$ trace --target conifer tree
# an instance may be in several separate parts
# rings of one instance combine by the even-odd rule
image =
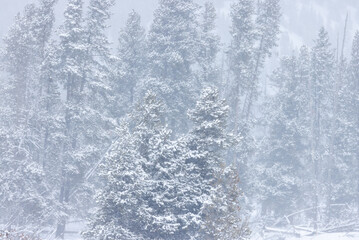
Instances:
[[[312,50],[312,57],[311,62],[312,66],[311,71],[311,81],[310,85],[311,93],[311,108],[312,116],[310,116],[311,122],[311,159],[313,163],[313,181],[314,207],[316,208],[316,212],[314,215],[314,222],[316,229],[318,223],[324,220],[322,215],[319,210],[319,206],[327,200],[321,196],[328,194],[331,183],[327,181],[327,184],[323,185],[325,173],[334,166],[332,162],[333,161],[325,162],[323,157],[326,153],[325,144],[325,137],[329,127],[330,121],[331,99],[333,87],[333,73],[332,69],[334,65],[334,56],[330,44],[328,34],[324,28],[320,28],[318,37]],[[327,201],[327,207],[330,207]],[[322,192],[324,188],[326,191]]]
[[[359,33],[357,33],[354,38],[352,47],[351,58],[348,64],[344,61],[341,69],[344,73],[338,77],[335,90],[336,102],[335,101],[336,107],[333,121],[332,134],[333,153],[335,162],[330,176],[333,184],[332,199],[333,203],[348,203],[357,198],[356,194],[358,187],[358,179],[354,173],[358,168],[358,156],[356,143],[358,140],[358,131],[356,131],[358,124],[358,112],[357,108],[358,104],[357,96],[358,92],[358,79],[357,81],[358,72],[356,67],[358,63],[358,47]],[[343,212],[337,212],[338,217]],[[341,215],[343,218],[348,216]]]
[[[164,113],[164,107],[153,92],[148,92],[145,96],[142,104],[134,115],[135,119],[134,134],[140,156],[144,158],[143,170],[149,175],[149,180],[145,183],[146,187],[145,193],[142,197],[145,202],[143,206],[139,208],[139,221],[143,223],[142,231],[145,237],[151,239],[157,238],[162,239],[189,239],[184,228],[186,223],[182,212],[183,205],[181,205],[181,186],[178,180],[178,172],[181,168],[180,162],[175,157],[177,149],[171,139],[171,132],[163,125]]]
[[[230,157],[237,160],[242,165],[240,175],[245,191],[249,194],[249,190],[246,186],[250,184],[253,173],[250,172],[250,165],[256,165],[251,162],[255,148],[255,144],[252,132],[254,120],[256,116],[253,115],[253,106],[259,95],[258,87],[260,74],[264,66],[265,61],[271,54],[272,49],[276,46],[279,32],[280,8],[278,0],[272,0],[258,1],[257,5],[252,0],[238,0],[233,3],[231,7],[231,42],[228,51],[229,73],[227,81],[226,95],[230,105],[233,110],[230,117],[230,127],[238,138],[242,139]]]
[[[352,101],[350,105],[353,111],[353,128],[358,129],[359,127],[359,101],[358,97],[359,89],[359,32],[357,31],[355,35],[352,47],[351,59],[350,66],[350,70],[351,82],[350,86],[353,86],[351,97]],[[350,149],[354,150],[353,152],[353,156],[354,164],[356,161],[356,169],[354,173],[359,171],[359,151],[355,143],[359,141],[359,132],[354,130],[353,138],[350,142]],[[356,180],[356,195],[357,213],[359,217],[359,176],[353,179]]]
[[[164,101],[168,112],[169,126],[174,130],[183,133],[188,129],[187,122],[182,113],[186,111],[193,103],[193,91],[192,86],[194,78],[192,69],[196,59],[196,51],[198,35],[197,30],[197,5],[193,3],[193,0],[160,0],[158,9],[154,12],[154,20],[148,35],[149,65],[149,75],[144,84],[145,89],[152,89],[157,93],[158,97]]]
[[[74,184],[79,181],[84,174],[84,168],[87,164],[83,156],[77,153],[81,146],[80,137],[84,130],[83,122],[86,116],[82,115],[86,113],[83,108],[84,104],[83,92],[85,85],[85,76],[84,74],[87,70],[85,64],[85,59],[87,55],[87,46],[85,40],[85,32],[83,26],[83,21],[82,10],[83,4],[82,0],[69,0],[64,14],[65,18],[60,37],[60,42],[58,48],[58,52],[60,61],[58,65],[58,75],[65,90],[65,107],[64,111],[65,127],[63,130],[64,137],[61,148],[60,154],[61,174],[58,197],[62,212],[59,216],[56,234],[56,238],[64,238],[64,233],[69,211],[70,196],[73,190]]]
[[[201,16],[201,20],[199,25],[200,29],[199,34],[199,41],[198,45],[199,51],[197,59],[200,68],[199,73],[198,80],[202,86],[207,84],[218,86],[219,84],[218,68],[216,64],[216,58],[220,49],[220,37],[216,34],[215,29],[216,11],[214,5],[210,2],[206,2],[204,5]]]
[[[117,94],[116,97],[116,105],[120,101],[123,106],[117,107],[116,111],[120,110],[123,112],[115,114],[119,116],[124,112],[128,112],[132,105],[133,107],[136,99],[136,90],[141,88],[140,84],[145,75],[147,54],[146,53],[145,30],[141,24],[141,18],[139,14],[134,11],[132,11],[129,15],[124,28],[120,32],[118,52],[118,71],[116,80],[114,83],[114,88]]]
[[[256,84],[252,82],[252,77],[251,75],[254,64],[254,55],[256,35],[255,32],[255,24],[253,21],[255,11],[253,1],[249,0],[237,0],[231,7],[231,16],[232,20],[231,33],[231,44],[229,50],[229,66],[230,70],[233,75],[233,79],[228,86],[231,89],[228,95],[231,96],[230,103],[234,110],[234,117],[233,121],[235,134],[239,133],[240,121],[242,116],[240,106],[240,102],[244,96],[254,88],[256,87]]]
[[[118,132],[118,139],[113,145],[110,151],[105,157],[105,161],[101,166],[100,174],[104,181],[104,187],[96,197],[99,208],[90,224],[90,228],[84,235],[85,239],[144,239],[140,236],[143,223],[139,220],[141,216],[139,211],[144,201],[143,196],[146,189],[144,183],[148,180],[148,176],[142,167],[145,163],[145,159],[140,155],[136,145],[136,141],[134,137],[131,133],[128,125],[125,122],[120,125]]]
[[[15,227],[33,227],[38,230],[49,223],[49,206],[52,202],[49,184],[44,177],[45,173],[43,164],[44,160],[40,157],[44,150],[41,144],[42,129],[39,123],[43,120],[40,113],[41,109],[36,98],[42,90],[42,84],[40,78],[41,66],[44,59],[44,52],[52,30],[54,1],[41,0],[39,6],[32,4],[26,6],[22,15],[18,14],[14,23],[5,39],[5,50],[2,59],[2,67],[8,74],[8,81],[4,81],[4,98],[6,102],[1,103],[6,115],[1,123],[1,127],[4,133],[0,148],[2,152],[1,161],[1,171],[5,173],[0,178],[3,186],[1,200],[4,208],[3,219]]]
[[[98,197],[99,209],[95,218],[90,226],[90,230],[84,235],[92,239],[105,239],[110,236],[117,238],[140,239],[190,239],[186,229],[188,217],[182,213],[184,208],[179,179],[180,162],[175,156],[178,151],[174,144],[170,139],[170,132],[162,124],[162,117],[163,107],[154,94],[149,92],[144,98],[143,102],[132,116],[133,124],[123,125],[118,140],[107,156],[102,175],[105,180],[105,188]]]
[[[298,105],[298,111],[300,114],[295,118],[302,141],[301,147],[304,147],[304,149],[298,148],[301,153],[301,162],[304,167],[297,172],[299,177],[302,176],[311,176],[313,163],[311,159],[311,147],[310,143],[312,127],[311,122],[311,101],[311,53],[307,46],[302,46],[300,50],[299,55],[297,59],[297,69],[296,76],[298,80],[297,92],[296,101]],[[312,201],[308,201],[308,199],[312,199],[312,182],[310,178],[308,180],[299,184],[301,195],[297,203],[299,208],[309,208],[313,206]]]
[[[280,0],[266,0],[262,1],[258,1],[258,15],[256,19],[256,37],[258,44],[254,49],[254,63],[253,68],[251,71],[251,86],[245,97],[244,106],[244,118],[249,119],[251,114],[254,103],[258,96],[258,89],[259,77],[262,69],[263,69],[266,58],[271,56],[271,52],[273,48],[277,46],[278,37],[280,32],[279,30],[280,18],[281,15],[280,10]]]
[[[239,181],[236,170],[231,167],[226,168],[224,157],[225,151],[231,144],[233,140],[226,132],[226,123],[229,109],[224,100],[220,100],[218,90],[211,88],[207,88],[202,91],[200,100],[197,103],[195,109],[189,112],[189,117],[194,123],[194,127],[190,134],[188,142],[189,156],[186,162],[191,186],[194,192],[200,193],[199,210],[203,223],[200,230],[200,239],[225,239],[230,238],[237,239],[244,238],[248,233],[247,229],[243,226],[240,217],[239,198],[240,194],[239,187]]]
[[[242,165],[240,175],[245,190],[245,186],[249,180],[248,163],[247,162],[253,151],[253,139],[251,139],[249,122],[244,117],[245,110],[243,102],[245,97],[256,87],[251,75],[255,64],[255,58],[256,26],[254,21],[255,15],[255,9],[254,2],[250,0],[237,0],[231,6],[231,27],[230,31],[231,37],[231,42],[228,51],[228,65],[230,73],[226,85],[226,94],[229,104],[233,110],[229,120],[229,128],[233,130],[234,135],[243,139],[229,157],[237,161]]]
[[[306,108],[309,102],[304,102],[307,89],[307,82],[301,76],[302,69],[300,69],[299,60],[294,57],[290,57],[282,59],[281,66],[273,73],[272,80],[279,89],[277,94],[272,100],[267,113],[270,117],[269,124],[269,131],[266,146],[263,154],[264,172],[262,176],[265,187],[260,189],[265,189],[263,203],[262,214],[269,217],[270,213],[274,213],[274,218],[288,214],[293,210],[297,208],[300,201],[302,179],[300,177],[304,169],[303,163],[305,160],[307,146],[304,144],[307,140],[306,122],[304,117],[307,113]]]
[[[90,95],[86,99],[88,106],[95,111],[106,115],[104,108],[109,102],[109,96],[113,93],[110,85],[112,57],[110,51],[110,44],[106,35],[108,27],[107,23],[111,16],[111,7],[115,4],[115,0],[91,0],[89,4],[87,17],[86,19],[85,40],[87,47],[87,55],[85,61],[87,66],[87,70],[84,77],[85,82],[83,87],[86,95]]]
[[[82,171],[86,172],[93,168],[108,148],[113,140],[114,134],[113,130],[117,124],[115,117],[112,115],[111,110],[112,97],[114,93],[111,84],[113,77],[112,67],[113,65],[113,58],[111,54],[110,44],[106,32],[109,29],[108,22],[111,16],[111,7],[115,4],[115,0],[90,0],[87,15],[85,21],[84,40],[87,47],[84,58],[83,74],[82,78],[83,84],[82,89],[80,89],[82,98],[81,101],[81,122],[79,125],[81,131],[78,137],[78,148],[76,154],[82,163]],[[83,176],[87,182],[82,184],[85,188],[81,191],[81,180],[77,187],[77,194],[85,198],[81,201],[87,204],[91,201],[91,194],[94,182],[90,181],[87,176]],[[86,215],[86,205],[82,207],[76,206],[85,210]]]

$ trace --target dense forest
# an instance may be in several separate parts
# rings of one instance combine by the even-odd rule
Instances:
[[[277,239],[293,236],[337,232],[359,232],[359,31],[352,40],[352,46],[346,45],[346,23],[343,23],[343,38],[333,45],[325,28],[320,28],[311,46],[304,46],[288,57],[273,54],[279,43],[281,14],[280,0],[234,0],[231,6],[230,42],[224,45],[217,31],[215,6],[210,1],[202,5],[193,0],[159,0],[150,28],[146,30],[137,11],[130,12],[116,42],[110,42],[108,34],[113,5],[122,3],[112,0],[68,0],[61,24],[55,20],[56,0],[35,0],[18,14],[0,46],[0,239],[72,239],[68,227],[77,223],[75,229],[83,239],[120,240],[207,240]],[[268,75],[263,73],[270,60],[280,62]],[[345,54],[350,47],[351,55]]]

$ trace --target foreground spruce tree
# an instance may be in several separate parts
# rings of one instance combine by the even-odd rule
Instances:
[[[94,219],[90,225],[90,230],[83,235],[89,239],[220,239],[234,239],[247,236],[249,232],[240,219],[238,170],[232,166],[227,168],[224,159],[224,153],[231,143],[231,138],[225,131],[228,108],[215,89],[207,88],[203,92],[194,110],[189,114],[195,125],[190,134],[176,141],[171,141],[171,133],[163,124],[163,107],[152,92],[147,93],[142,103],[132,117],[133,124],[123,124],[120,130],[118,139],[105,159],[101,173],[105,186],[97,197],[99,208]]]
[[[147,93],[142,103],[131,118],[133,124],[128,126],[122,125],[118,139],[106,157],[102,172],[104,179],[105,187],[98,197],[98,201],[100,208],[95,219],[91,225],[91,230],[84,235],[90,239],[133,239],[185,239],[180,236],[180,220],[181,214],[177,214],[176,209],[179,209],[176,192],[180,189],[175,175],[179,168],[174,158],[174,149],[170,137],[170,132],[162,124],[163,107],[153,93]]]
[[[138,231],[142,228],[139,218],[139,208],[143,203],[144,182],[148,180],[148,177],[142,166],[145,164],[145,159],[141,157],[136,147],[135,139],[131,134],[128,125],[122,123],[118,131],[119,137],[106,157],[105,161],[102,165],[100,174],[104,181],[105,186],[97,196],[97,201],[99,209],[91,222],[90,230],[83,235],[87,239],[126,239],[130,240],[143,239]]]
[[[239,199],[240,195],[239,185],[238,170],[230,166],[226,167],[225,158],[225,150],[229,148],[233,143],[233,138],[226,133],[226,127],[229,109],[224,100],[220,99],[218,90],[211,88],[207,88],[202,91],[201,96],[196,105],[195,109],[189,112],[190,119],[194,122],[194,128],[189,135],[188,146],[189,150],[186,165],[191,179],[190,184],[194,184],[193,190],[202,193],[200,204],[200,211],[203,223],[200,230],[199,239],[245,239],[249,234],[248,230],[241,220],[240,215]]]

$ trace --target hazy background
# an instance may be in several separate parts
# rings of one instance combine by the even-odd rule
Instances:
[[[319,28],[323,26],[329,31],[333,45],[336,46],[338,36],[342,38],[346,14],[349,14],[347,45],[346,49],[348,50],[354,33],[359,27],[359,0],[281,0],[283,17],[282,15],[282,20],[280,49],[277,50],[277,54],[282,55],[290,54],[293,49],[298,49],[303,43],[311,46]],[[157,8],[158,0],[117,0],[116,6],[113,9],[113,16],[109,35],[112,42],[116,43],[119,30],[123,25],[129,12],[133,9],[141,14],[144,26],[149,29],[153,15],[153,11]],[[36,0],[0,0],[0,36],[3,38],[17,13],[22,10],[26,4],[36,2]],[[230,4],[235,0],[213,0],[218,10],[218,21],[217,19],[218,30],[223,42],[227,42],[230,22]],[[61,21],[63,9],[67,0],[59,0],[57,8],[57,25]],[[197,3],[203,4],[206,0],[196,0]]]

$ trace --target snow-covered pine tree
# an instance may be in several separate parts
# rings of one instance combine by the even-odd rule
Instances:
[[[359,172],[359,150],[357,144],[359,141],[359,97],[358,99],[359,93],[359,31],[357,31],[354,38],[352,48],[350,67],[349,69],[351,82],[350,86],[354,86],[351,92],[351,97],[352,101],[350,105],[352,107],[353,113],[352,111],[353,117],[353,128],[357,130],[353,134],[349,144],[351,150],[353,150],[353,156],[354,166],[356,163],[356,168],[352,169],[354,174]],[[356,187],[356,196],[357,214],[359,218],[359,178],[357,174],[356,177],[353,177]]]
[[[118,139],[107,156],[102,173],[105,180],[105,187],[98,197],[99,209],[94,221],[90,224],[90,230],[84,235],[91,239],[105,239],[110,236],[115,238],[136,239],[191,239],[187,229],[191,216],[188,212],[183,210],[187,206],[183,204],[187,199],[183,192],[183,184],[179,175],[181,163],[177,156],[179,152],[174,142],[171,141],[171,132],[164,127],[162,123],[163,106],[152,92],[147,92],[142,103],[130,119],[132,123],[123,125],[119,134]]]
[[[110,145],[113,138],[114,130],[117,123],[111,114],[111,106],[113,91],[111,87],[112,73],[112,64],[113,64],[109,40],[107,36],[108,22],[111,16],[111,7],[115,4],[115,0],[90,0],[87,13],[85,20],[84,35],[85,56],[83,58],[82,69],[83,73],[82,78],[82,85],[80,88],[81,99],[80,104],[80,114],[81,118],[77,127],[80,130],[77,136],[77,147],[74,153],[77,161],[81,163],[80,171],[82,172],[79,181],[75,187],[77,203],[75,207],[81,211],[82,217],[87,214],[88,207],[92,202],[92,193],[95,182],[90,179],[87,173],[92,171],[91,169],[96,166],[97,161],[101,158]]]
[[[85,76],[84,90],[86,95],[86,105],[100,115],[106,115],[106,107],[110,101],[109,98],[110,94],[113,94],[110,86],[112,58],[110,51],[110,44],[106,32],[109,27],[107,24],[111,16],[111,7],[115,5],[115,0],[90,0],[86,21],[85,38],[87,49],[87,55],[85,61],[87,66],[87,70]],[[101,126],[101,123],[97,124]]]
[[[116,79],[113,83],[115,92],[116,106],[121,102],[121,106],[117,106],[114,111],[116,116],[120,116],[129,111],[136,101],[137,97],[135,97],[137,88],[140,88],[140,81],[144,78],[146,71],[146,59],[147,55],[146,53],[145,30],[141,24],[141,16],[133,10],[129,15],[124,28],[120,32],[118,52],[117,59],[118,57],[118,68],[116,72]]]
[[[43,55],[50,39],[53,36],[52,31],[53,33],[53,28],[55,21],[55,17],[54,8],[57,1],[58,0],[39,0],[39,4],[37,13],[36,17],[35,28],[37,43],[39,45],[38,50],[41,57],[43,57]]]
[[[189,112],[189,117],[194,122],[194,127],[189,136],[187,142],[188,152],[186,162],[186,178],[192,191],[191,196],[199,202],[193,209],[193,214],[200,214],[202,223],[199,230],[199,239],[238,239],[246,235],[246,231],[242,224],[239,214],[239,199],[240,193],[237,172],[230,167],[226,168],[224,157],[226,150],[233,142],[231,137],[226,132],[226,125],[229,109],[224,100],[220,99],[218,90],[214,88],[205,88],[202,92],[200,99],[198,100],[195,108]]]
[[[252,173],[248,172],[251,157],[255,147],[252,132],[254,117],[252,113],[254,104],[259,94],[258,89],[259,77],[264,65],[265,61],[271,54],[272,49],[276,46],[279,32],[280,8],[278,0],[270,0],[258,1],[257,9],[253,0],[236,0],[231,7],[231,17],[232,21],[231,30],[231,43],[228,52],[229,69],[230,73],[227,82],[226,96],[233,111],[230,117],[230,128],[233,129],[235,135],[242,139],[231,157],[237,159],[242,166],[240,175],[245,190],[247,184],[249,184]]]
[[[120,239],[137,240],[145,239],[141,236],[144,222],[141,222],[141,210],[143,210],[144,196],[147,189],[145,185],[149,179],[148,174],[144,171],[145,159],[141,156],[134,136],[130,131],[128,123],[124,122],[119,126],[118,137],[116,141],[109,152],[105,157],[104,162],[100,167],[100,175],[104,183],[104,188],[98,193],[97,198],[98,209],[89,226],[89,230],[83,234],[86,239]]]
[[[60,160],[61,144],[64,139],[63,132],[65,120],[63,114],[64,106],[61,100],[61,92],[58,75],[57,74],[57,67],[59,60],[56,49],[57,45],[55,43],[51,43],[44,49],[44,58],[40,70],[40,79],[42,88],[42,92],[39,98],[39,114],[41,117],[39,120],[39,124],[41,132],[41,150],[39,158],[45,173],[44,177],[52,190],[52,198],[57,195],[58,188],[54,187],[60,185],[59,179],[61,179],[61,166],[58,164]],[[58,209],[54,206],[51,214],[56,215]],[[58,199],[52,199],[55,203]]]
[[[277,42],[279,39],[280,18],[281,14],[280,9],[280,0],[265,0],[261,1],[258,1],[258,15],[256,19],[256,41],[258,42],[254,49],[254,65],[251,74],[251,82],[252,86],[246,94],[244,102],[243,111],[243,117],[248,120],[251,116],[254,102],[258,97],[258,87],[259,79],[260,75],[265,63],[266,59],[271,56],[271,52],[273,48],[277,46]]]
[[[144,187],[145,191],[142,197],[144,201],[144,205],[139,208],[139,216],[138,220],[143,224],[142,231],[145,237],[151,239],[189,239],[185,227],[189,219],[185,218],[187,212],[182,212],[184,207],[182,198],[185,197],[181,193],[181,182],[178,181],[178,175],[181,168],[181,162],[175,157],[178,151],[174,142],[171,141],[171,131],[166,128],[163,124],[164,114],[164,107],[153,92],[147,92],[142,103],[134,115],[136,125],[134,127],[134,135],[136,139],[139,153],[144,160],[143,169],[148,174],[149,178]]]
[[[65,18],[60,35],[60,42],[58,48],[58,53],[60,61],[57,67],[58,75],[65,90],[65,107],[64,111],[65,127],[63,130],[64,139],[61,144],[62,144],[60,153],[61,177],[58,193],[59,203],[63,213],[58,214],[59,218],[56,233],[56,238],[63,238],[67,219],[68,219],[69,210],[70,196],[74,190],[75,183],[79,183],[85,172],[87,164],[84,160],[81,155],[77,155],[77,151],[82,147],[79,139],[81,135],[86,133],[82,122],[86,119],[86,112],[84,108],[84,99],[83,92],[85,85],[85,72],[88,71],[85,59],[87,55],[87,47],[85,39],[85,32],[83,26],[83,4],[82,0],[69,0],[64,14]]]
[[[48,148],[48,138],[50,134],[56,134],[55,128],[58,130],[59,126],[54,126],[60,122],[54,120],[59,112],[60,104],[60,95],[56,78],[55,66],[57,62],[55,48],[55,44],[51,43],[52,31],[55,20],[54,7],[56,0],[40,0],[40,5],[38,11],[36,24],[37,31],[39,62],[37,77],[39,86],[38,96],[40,100],[36,102],[37,106],[38,116],[34,121],[37,126],[37,130],[41,136],[41,145],[39,155],[39,161],[43,166],[50,165],[47,154],[55,152]]]
[[[169,127],[177,133],[184,133],[188,128],[187,120],[183,114],[188,108],[194,104],[193,92],[197,89],[193,89],[193,85],[194,77],[192,69],[196,59],[196,49],[198,41],[197,24],[197,5],[191,0],[160,0],[158,9],[154,12],[154,20],[148,35],[149,65],[149,74],[143,85],[145,89],[153,89],[161,100],[162,98],[166,105]]]
[[[311,176],[312,172],[312,167],[313,163],[311,160],[311,147],[310,143],[311,135],[311,70],[311,54],[309,48],[306,46],[302,46],[300,50],[299,55],[297,59],[297,71],[296,75],[299,86],[296,88],[301,91],[296,97],[298,104],[299,108],[298,110],[301,114],[297,116],[296,121],[299,123],[298,127],[300,134],[303,139],[302,146],[306,147],[303,149],[301,159],[304,166],[303,171],[299,171],[299,176]],[[297,207],[302,209],[309,208],[313,206],[311,199],[312,199],[312,186],[311,178],[307,178],[307,181],[303,182],[299,185],[301,193],[301,195],[298,199],[299,201]]]
[[[3,66],[11,79],[11,85],[13,98],[12,103],[17,115],[15,119],[19,122],[24,121],[25,109],[25,105],[29,97],[30,92],[29,88],[34,86],[29,86],[30,78],[35,74],[31,74],[32,64],[31,58],[34,58],[36,51],[32,37],[33,33],[32,32],[33,24],[36,13],[36,6],[33,4],[28,4],[24,10],[23,15],[18,14],[15,19],[15,23],[13,24],[4,40],[5,44],[4,49],[3,62]]]
[[[302,179],[301,175],[304,168],[303,164],[305,160],[307,136],[307,132],[302,130],[307,129],[305,118],[307,113],[306,108],[309,102],[303,102],[307,92],[307,82],[300,76],[301,70],[298,61],[295,57],[287,57],[282,59],[280,67],[273,73],[271,80],[278,88],[278,93],[273,98],[267,111],[269,118],[269,132],[262,155],[263,173],[261,174],[263,185],[258,189],[261,193],[259,198],[262,198],[262,214],[267,217],[272,217],[276,219],[292,212],[297,208],[300,202]]]
[[[342,204],[353,204],[352,200],[357,198],[356,194],[358,189],[358,178],[356,175],[358,168],[358,152],[357,148],[358,136],[358,96],[358,76],[359,76],[357,68],[358,64],[358,56],[359,33],[357,33],[354,38],[351,55],[351,58],[348,64],[343,58],[339,70],[343,72],[342,74],[337,77],[336,82],[335,94],[336,98],[335,107],[335,111],[331,133],[333,147],[331,155],[334,157],[334,164],[330,177],[332,181],[333,187],[332,195],[331,199],[333,203]],[[351,218],[354,216],[344,215],[342,209],[338,209],[333,215],[343,218]],[[352,215],[352,210],[348,210],[351,212]]]
[[[199,34],[198,53],[197,60],[199,67],[199,73],[198,79],[201,90],[205,85],[212,85],[219,86],[219,72],[218,67],[216,63],[216,58],[220,49],[220,38],[215,31],[216,10],[212,2],[206,2],[202,10],[201,19],[199,26]]]
[[[256,87],[256,83],[253,83],[251,74],[255,63],[254,61],[255,45],[256,36],[255,31],[256,28],[253,20],[255,12],[254,4],[252,0],[237,0],[231,7],[231,16],[232,20],[231,31],[231,43],[228,51],[229,63],[229,68],[234,79],[228,79],[229,83],[227,83],[229,100],[232,107],[234,116],[232,120],[235,134],[239,133],[240,124],[241,118],[243,114],[241,108],[241,102],[246,94]]]
[[[231,7],[231,16],[232,20],[231,31],[231,44],[228,51],[229,65],[229,69],[232,75],[227,84],[227,94],[230,101],[230,106],[234,109],[232,118],[231,119],[235,134],[241,134],[243,138],[249,139],[248,135],[250,130],[250,122],[253,116],[251,116],[254,103],[258,96],[258,87],[259,77],[267,57],[271,56],[271,52],[277,43],[279,32],[280,10],[279,0],[270,0],[258,1],[258,6],[256,10],[253,0],[237,0]],[[241,146],[242,157],[247,158],[248,151],[250,151],[250,146],[246,145],[248,141],[244,140],[245,145]]]
[[[223,158],[225,151],[229,146],[229,138],[226,132],[226,123],[229,109],[224,100],[219,98],[219,94],[217,89],[208,87],[203,90],[200,98],[196,104],[196,108],[188,112],[189,118],[194,122],[194,127],[189,135],[187,144],[190,152],[190,159],[187,160],[188,163],[193,162],[198,170],[202,179],[203,189],[201,190],[208,194],[211,192],[211,185],[216,182],[217,173],[221,172],[224,166],[224,162]]]
[[[333,163],[330,157],[324,158],[327,153],[326,144],[326,136],[330,135],[328,131],[331,119],[331,99],[334,82],[333,78],[334,56],[329,39],[328,34],[324,28],[321,28],[319,32],[318,37],[315,41],[315,45],[312,50],[311,69],[311,111],[312,115],[310,116],[311,122],[311,158],[313,165],[313,195],[315,211],[314,218],[314,225],[316,229],[323,220],[323,216],[320,212],[320,205],[326,204],[329,209],[329,199],[331,188],[331,181],[324,176],[333,166]]]
[[[240,177],[243,184],[242,188],[246,190],[246,186],[248,177],[248,160],[253,151],[253,140],[250,135],[250,127],[243,117],[244,113],[243,102],[245,96],[257,85],[252,83],[252,76],[251,74],[254,66],[255,40],[256,42],[255,25],[254,19],[255,15],[254,1],[250,0],[237,0],[231,6],[231,30],[230,28],[231,40],[228,52],[228,63],[229,73],[226,82],[225,94],[232,111],[230,112],[229,125],[229,129],[232,129],[234,135],[242,139],[237,147],[229,156],[231,161],[236,160],[241,164],[240,173]]]
[[[1,178],[3,189],[1,199],[4,210],[2,215],[8,223],[15,227],[19,225],[23,227],[33,227],[37,230],[49,223],[48,207],[52,201],[48,184],[45,180],[43,164],[44,160],[40,158],[44,150],[41,144],[42,135],[40,107],[37,96],[42,93],[42,84],[39,76],[42,63],[44,59],[44,52],[52,30],[54,1],[41,0],[39,6],[32,4],[26,6],[23,15],[18,14],[14,23],[5,39],[5,50],[2,60],[2,66],[7,73],[8,81],[4,81],[4,98],[8,100],[1,105],[6,111],[1,126],[6,134],[2,142],[1,170],[5,173]]]

